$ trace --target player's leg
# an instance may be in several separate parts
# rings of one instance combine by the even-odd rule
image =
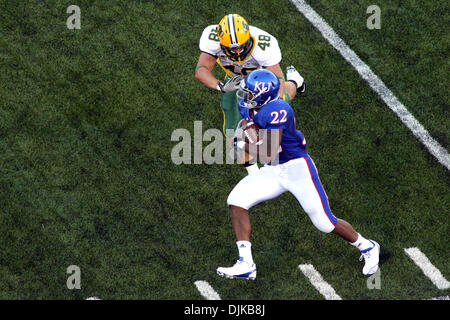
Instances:
[[[250,241],[251,229],[250,217],[248,210],[238,206],[230,205],[232,227],[237,241]]]
[[[283,99],[284,100],[288,103],[290,104],[295,97],[296,95],[296,89],[295,84],[291,82],[285,81],[285,87]]]
[[[300,158],[298,159],[292,160],[282,165],[283,177],[282,183],[297,199],[315,227],[321,231],[327,233],[331,232],[334,230],[338,220],[333,214],[329,206],[327,197],[317,177],[310,172],[306,158]]]
[[[344,220],[336,218],[331,211],[325,191],[322,185],[316,168],[312,159],[308,155],[289,168],[290,172],[288,174],[290,180],[288,187],[289,191],[293,193],[317,229],[325,233],[333,232],[360,250],[362,255],[365,259],[365,265],[363,269],[363,274],[370,274],[375,273],[378,268],[379,254],[379,246],[375,241],[366,239],[357,232],[349,223]],[[295,184],[293,177],[297,177],[300,181]]]
[[[358,234],[349,223],[341,219],[337,219],[337,223],[336,221],[335,227],[332,232],[338,235],[345,240],[351,243],[355,243],[356,242],[358,238]]]
[[[338,218],[336,223],[335,228],[332,232],[338,235],[342,238],[347,241],[352,245],[359,249],[361,253],[360,260],[365,259],[365,264],[362,271],[364,275],[369,275],[375,273],[378,269],[380,248],[379,244],[375,241],[366,239],[361,235],[346,221]]]
[[[253,206],[259,203],[276,197],[287,190],[278,183],[273,167],[267,166],[260,169],[257,173],[247,176],[238,183],[229,195],[227,202],[230,207],[230,211],[233,230],[236,238],[236,243],[239,255],[239,259],[232,267],[218,267],[217,273],[228,278],[236,278],[255,279],[256,275],[256,266],[253,260],[250,240],[251,234],[251,224],[248,210]]]
[[[296,94],[296,86],[295,82],[289,81],[286,80],[285,73],[282,71],[281,71],[283,76],[282,79],[284,82],[284,92],[282,97],[284,101],[288,102],[286,103],[291,103],[294,98]]]
[[[221,99],[221,106],[223,110],[224,114],[223,133],[226,134],[226,130],[235,130],[238,124],[242,117],[237,107],[237,102],[236,91],[231,92],[223,93]]]
[[[227,203],[230,207],[231,216],[233,227],[237,240],[249,240],[250,234],[250,228],[246,226],[249,224],[249,219],[241,217],[243,216],[248,216],[248,210],[259,203],[272,199],[287,191],[287,190],[284,186],[280,184],[278,176],[280,171],[279,166],[264,166],[255,174],[244,177],[233,189],[228,196]]]

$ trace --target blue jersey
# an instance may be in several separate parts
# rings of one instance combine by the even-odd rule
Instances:
[[[269,130],[274,129],[283,129],[281,142],[277,164],[281,164],[294,159],[307,156],[306,146],[306,142],[303,135],[296,127],[294,112],[292,108],[288,103],[281,99],[277,99],[265,105],[258,110],[246,108],[242,106],[242,99],[239,103],[239,110],[243,118],[247,120],[253,120],[260,128]]]

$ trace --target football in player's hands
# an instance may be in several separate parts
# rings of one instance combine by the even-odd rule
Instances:
[[[260,130],[260,127],[254,122],[250,120],[246,120],[244,119],[240,122],[238,127],[242,130],[242,137],[245,142],[249,144],[260,145],[262,142],[259,130]]]
[[[242,119],[237,126],[236,130],[233,136],[233,148],[230,152],[230,157],[235,160],[240,159],[244,161],[248,161],[249,157],[251,158],[245,149],[248,144],[249,149],[255,148],[255,146],[259,146],[262,142],[260,135],[260,127],[254,122],[250,120]]]

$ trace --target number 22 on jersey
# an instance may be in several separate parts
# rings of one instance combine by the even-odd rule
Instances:
[[[270,115],[272,118],[271,124],[276,124],[283,123],[287,121],[287,111],[283,109],[282,109],[278,112],[279,111],[274,111],[270,113]]]

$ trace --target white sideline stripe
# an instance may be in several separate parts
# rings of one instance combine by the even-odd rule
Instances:
[[[450,282],[446,280],[439,270],[435,267],[423,253],[416,247],[406,248],[403,250],[433,283],[438,289],[443,290],[450,288]]]
[[[319,30],[322,35],[356,70],[359,74],[370,86],[388,106],[412,132],[418,139],[440,163],[450,170],[450,156],[446,149],[441,146],[437,141],[432,138],[428,132],[414,117],[406,108],[386,86],[374,72],[357,56],[355,52],[348,47],[345,43],[311,6],[310,6],[303,0],[290,0],[302,14]]]
[[[195,285],[203,297],[208,300],[221,300],[221,299],[218,293],[210,286],[208,282],[203,280],[199,280],[199,281],[194,282]]]
[[[313,265],[309,264],[300,264],[298,267],[302,272],[309,280],[314,287],[324,296],[326,300],[343,300],[335,291],[332,286],[327,283],[322,277],[319,272],[315,269]]]

